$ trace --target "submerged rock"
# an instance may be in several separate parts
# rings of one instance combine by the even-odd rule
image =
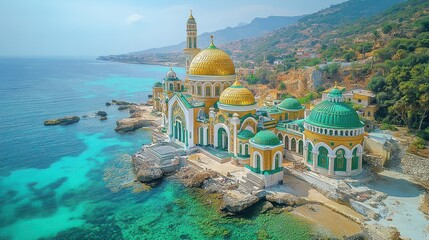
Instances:
[[[111,106],[113,104],[109,102],[106,102],[105,105],[107,106]]]
[[[116,105],[131,105],[131,103],[124,101],[119,101],[121,100],[117,101],[114,102]],[[111,101],[113,102],[113,100]]]
[[[44,125],[46,126],[55,125],[66,125],[74,123],[79,121],[81,119],[77,116],[64,116],[66,117],[56,119],[48,120],[44,121]]]
[[[305,204],[307,201],[304,199],[293,195],[288,193],[280,192],[267,192],[266,197],[267,200],[273,203],[279,204],[280,205],[295,206],[299,206]]]
[[[249,194],[244,194],[236,190],[232,190],[226,192],[223,198],[224,204],[224,205],[223,209],[228,211],[232,213],[238,213],[244,210],[253,205],[259,201],[259,198],[253,195]]]
[[[105,116],[101,116],[100,119],[102,121],[109,119]]]
[[[108,114],[104,111],[99,111],[95,114],[102,117],[106,117],[107,115]]]

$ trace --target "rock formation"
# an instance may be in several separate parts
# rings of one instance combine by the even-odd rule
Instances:
[[[77,116],[64,116],[66,117],[56,119],[48,120],[44,121],[44,125],[46,126],[57,125],[66,125],[78,122],[81,119]]]

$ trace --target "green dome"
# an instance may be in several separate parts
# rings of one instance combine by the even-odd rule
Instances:
[[[283,110],[294,110],[294,111],[303,109],[304,108],[299,101],[293,98],[285,98],[278,106],[279,108]]]
[[[360,120],[358,115],[354,109],[349,105],[343,102],[323,101],[312,109],[309,116],[304,121],[310,124],[316,126],[337,129],[347,129],[360,128],[364,126],[364,125]]]
[[[162,83],[160,82],[156,82],[154,85],[154,87],[162,87]]]
[[[279,145],[280,143],[280,141],[276,135],[271,131],[267,130],[265,130],[258,132],[253,138],[253,142],[259,145],[272,146]]]
[[[342,91],[337,88],[338,87],[334,87],[328,94],[328,97],[335,98],[341,98],[342,96]]]
[[[242,130],[238,133],[237,137],[240,139],[244,139],[246,140],[251,138],[255,136],[250,130],[248,130],[244,129],[246,130]]]

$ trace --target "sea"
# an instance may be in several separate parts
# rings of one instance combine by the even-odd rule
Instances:
[[[155,82],[162,80],[169,68],[164,66],[130,64],[100,61],[93,57],[15,57],[11,58],[1,57],[0,62],[0,240],[19,239],[291,239],[309,239],[318,227],[295,215],[282,211],[265,214],[248,213],[241,216],[226,216],[220,213],[217,205],[213,204],[205,192],[185,188],[170,178],[150,188],[138,186],[132,183],[133,178],[130,160],[130,156],[145,144],[151,144],[151,129],[141,129],[131,133],[121,134],[114,131],[116,120],[127,117],[127,112],[105,104],[113,99],[139,103],[146,102]],[[73,115],[82,117],[78,123],[62,126],[43,126],[44,120]],[[107,120],[101,121],[93,114],[99,110],[108,112]],[[183,80],[185,73],[184,68],[173,68]]]

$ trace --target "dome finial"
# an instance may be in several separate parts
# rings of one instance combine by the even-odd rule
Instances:
[[[212,35],[210,36],[211,40],[209,48],[216,48],[216,46],[214,44],[214,36]]]
[[[337,85],[337,81],[335,81],[334,88],[338,88]]]

